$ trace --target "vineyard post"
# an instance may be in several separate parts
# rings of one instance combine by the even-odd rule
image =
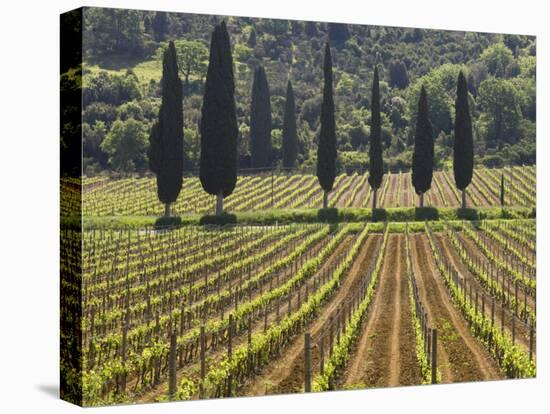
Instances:
[[[250,313],[248,316],[248,335],[247,339],[248,345],[250,348],[252,341],[252,317]]]
[[[228,338],[227,353],[228,359],[231,359],[232,355],[232,349],[233,329],[233,314],[229,314],[228,329]]]
[[[267,330],[267,317],[268,311],[267,313],[268,308],[267,303],[264,307],[264,334]]]
[[[504,316],[505,318],[504,309],[504,302],[501,307],[501,333],[504,333]]]
[[[526,321],[527,319],[527,285],[526,287],[524,283],[523,288],[523,311],[525,319]]]
[[[182,304],[180,314],[180,336],[183,335],[184,330],[185,314],[185,306],[183,301]]]
[[[518,312],[518,281],[516,278],[515,285],[515,316],[517,316]]]
[[[324,372],[324,344],[325,340],[324,335],[322,332],[320,339],[320,351],[319,349],[320,357],[320,374],[322,375]]]
[[[339,346],[340,340],[340,335],[342,316],[342,305],[340,305],[337,312],[336,319],[337,326],[336,327],[336,342]]]
[[[431,339],[431,334],[432,330],[431,328],[427,328],[427,332],[426,343],[427,348],[426,352],[427,358],[431,363],[431,344],[432,346]]]
[[[248,347],[247,362],[249,374],[252,370],[252,320],[252,316],[250,313],[248,316],[248,337],[247,339]]]
[[[232,349],[233,325],[233,314],[229,314],[228,329],[228,352],[227,356],[229,361],[232,357]],[[232,384],[232,377],[231,373],[228,374],[227,383],[227,392],[226,396],[228,397],[231,396]]]
[[[529,360],[532,361],[533,357],[534,339],[534,325],[532,321],[530,324],[529,343]]]
[[[516,319],[514,315],[512,315],[512,344],[514,345],[515,343]]]
[[[491,327],[494,327],[494,314],[495,306],[494,299],[492,299],[491,308]]]
[[[176,393],[177,378],[176,367],[177,345],[177,337],[175,331],[172,330],[170,338],[169,366],[169,397],[172,401],[175,397]]]
[[[431,365],[431,383],[433,384],[437,383],[437,329],[433,328],[435,329],[432,329],[432,343],[431,347],[432,349],[432,353],[431,358],[432,356]]]
[[[305,382],[304,386],[305,392],[311,392],[311,379],[312,375],[311,364],[311,346],[310,342],[311,338],[309,332],[306,332],[304,339],[304,382]]]
[[[332,356],[333,346],[334,337],[333,326],[333,316],[332,314],[329,318],[329,356]]]
[[[205,361],[206,346],[205,327],[203,323],[200,328],[200,346],[201,374],[200,372],[201,378],[199,388],[199,398],[204,398],[204,384],[206,373],[206,359]]]
[[[291,299],[292,297],[291,292],[289,289],[288,296],[288,314],[289,318],[291,314]]]
[[[121,375],[121,384],[122,392],[124,393],[126,389],[126,365],[127,343],[127,334],[129,319],[129,313],[126,309],[125,313],[123,329],[122,335],[121,354],[121,359],[124,367],[124,371]]]

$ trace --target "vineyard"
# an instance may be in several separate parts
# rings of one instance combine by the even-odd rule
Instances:
[[[298,224],[271,226],[188,226],[159,232],[152,229],[89,229],[79,233],[66,229],[62,235],[64,288],[82,300],[81,338],[83,371],[82,390],[85,405],[274,394],[326,390],[532,377],[536,375],[536,236],[534,220],[488,220],[476,222],[444,221],[409,223]],[[87,182],[84,197],[111,197],[115,192],[129,196],[119,200],[122,206],[146,213],[137,201],[154,195],[151,179],[104,181]],[[315,193],[307,197],[309,176],[275,177],[278,195],[288,190],[276,203],[315,203]],[[341,177],[332,202],[350,203],[368,198],[363,176]],[[392,174],[380,197],[386,203],[409,202],[405,175]],[[481,202],[484,192],[490,197],[500,173],[476,171],[478,186],[471,196]],[[526,182],[532,179],[534,170],[511,169],[525,195],[515,201],[529,202]],[[233,207],[247,208],[246,190],[234,192]],[[258,195],[267,191],[269,180],[259,177],[245,178],[239,183],[262,182]],[[207,208],[207,197],[201,196],[197,186],[195,208]],[[452,193],[432,193],[432,199],[458,201]],[[178,200],[179,211],[191,210],[191,196]],[[81,281],[67,276],[82,261]],[[83,204],[99,214],[110,214],[109,207],[99,211],[99,203]],[[61,316],[71,318],[69,298]]]
[[[239,176],[235,190],[225,201],[225,210],[232,212],[240,212],[276,209],[319,208],[322,204],[322,190],[315,175],[301,174],[257,174]],[[164,208],[157,198],[155,178],[137,177],[116,179],[105,176],[83,178],[82,192],[82,214],[86,216],[157,216],[163,213]],[[475,168],[472,182],[467,191],[467,206],[490,207],[500,205],[500,180],[503,175],[508,190],[504,195],[505,206],[535,207],[536,201],[536,166],[527,166],[498,169]],[[372,203],[372,192],[368,183],[368,174],[355,173],[351,175],[342,174],[336,177],[333,190],[329,193],[329,207],[370,207]],[[377,207],[411,207],[419,204],[412,185],[410,172],[385,173],[378,195]],[[176,215],[212,213],[215,197],[204,191],[198,178],[185,178],[183,188],[173,208]],[[432,187],[425,195],[426,205],[436,207],[460,207],[461,196],[455,185],[452,171],[435,171]],[[65,211],[70,209],[71,197],[65,195],[66,200]],[[64,193],[72,194],[69,182]]]

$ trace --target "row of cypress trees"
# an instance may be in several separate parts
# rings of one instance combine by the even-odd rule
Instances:
[[[468,89],[466,79],[461,70],[457,80],[457,92],[455,104],[455,113],[453,155],[453,170],[456,187],[462,192],[462,208],[466,208],[466,190],[472,179],[474,162],[473,157],[473,137],[471,116],[468,99]],[[434,141],[432,125],[430,121],[428,99],[426,88],[422,85],[418,105],[413,157],[412,180],[414,188],[420,199],[420,207],[424,206],[424,193],[430,189],[433,176]]]
[[[209,60],[200,123],[201,148],[200,161],[200,181],[205,191],[216,196],[216,214],[223,213],[223,199],[233,192],[237,179],[237,151],[238,129],[234,93],[235,89],[232,58],[229,37],[225,21],[215,26],[211,39]],[[162,97],[158,121],[152,126],[148,156],[150,169],[156,174],[158,199],[165,204],[165,217],[171,214],[171,204],[176,201],[182,186],[183,172],[183,117],[182,82],[178,74],[176,51],[172,41],[163,56]],[[328,208],[328,194],[332,190],[336,174],[337,149],[331,49],[327,41],[325,48],[323,69],[324,81],[317,155],[317,176],[324,193],[323,207]],[[252,89],[250,143],[252,167],[265,167],[269,165],[271,153],[271,110],[268,85],[264,67],[258,66],[255,71]],[[462,203],[465,207],[465,190],[471,181],[473,170],[473,141],[466,80],[461,71],[458,80],[457,89],[454,148],[454,173],[456,185],[462,192]],[[414,145],[412,179],[422,207],[424,193],[430,189],[433,175],[433,161],[434,147],[432,126],[429,117],[427,90],[422,86],[419,100]],[[383,176],[379,80],[378,67],[374,72],[372,89],[371,132],[369,151],[369,184],[373,190],[373,208],[376,208],[377,192],[381,185]],[[289,79],[287,86],[283,131],[283,166],[289,168],[295,167],[298,146],[293,88]]]

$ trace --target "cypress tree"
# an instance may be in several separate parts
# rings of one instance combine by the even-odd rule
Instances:
[[[426,91],[424,86],[422,86],[418,104],[418,109],[415,136],[413,158],[412,181],[415,191],[420,197],[420,207],[424,206],[424,193],[430,189],[433,175],[433,159],[434,151],[433,132],[432,125],[429,118],[428,101]]]
[[[379,88],[379,81],[378,68],[375,67],[372,89],[371,116],[371,132],[369,148],[369,174],[368,181],[373,190],[372,208],[376,209],[377,192],[381,185],[383,176],[383,159],[382,154],[381,131],[380,103]]]
[[[269,88],[264,68],[262,66],[258,66],[255,71],[252,89],[250,116],[250,142],[251,164],[252,168],[264,168],[270,166],[272,148],[271,141],[271,137],[272,119],[271,112]]]
[[[468,89],[466,79],[460,70],[457,83],[457,95],[455,105],[454,157],[453,167],[454,171],[455,183],[458,189],[462,191],[462,208],[466,208],[466,188],[471,183],[473,172],[473,140],[472,125],[468,100]]]
[[[149,167],[157,176],[157,191],[159,200],[165,204],[165,216],[170,216],[170,205],[176,201],[182,187],[184,154],[183,145],[183,116],[182,83],[178,73],[176,52],[174,43],[170,42],[163,56],[163,72],[161,81],[162,87],[162,97],[158,120],[152,127],[150,137],[150,143],[148,151]]]
[[[153,32],[154,30],[154,36],[155,40],[160,41],[164,40],[165,37],[168,32],[169,24],[169,20],[167,12],[158,11],[156,12],[152,22]]]
[[[397,88],[402,89],[406,88],[409,83],[408,73],[405,64],[399,60],[391,63],[389,72],[390,76],[390,85]]]
[[[294,168],[296,165],[296,161],[298,150],[298,142],[296,120],[294,95],[291,81],[288,80],[287,86],[282,135],[283,157],[283,168]]]
[[[248,46],[255,49],[257,41],[256,34],[254,27],[252,27],[249,37],[247,41]]]
[[[323,208],[328,208],[328,194],[332,189],[336,173],[336,160],[337,156],[336,141],[336,130],[334,112],[334,107],[332,78],[332,62],[329,42],[327,42],[325,47],[324,64],[324,80],[323,99],[321,108],[320,131],[317,154],[317,177],[324,192],[323,201]]]
[[[205,191],[217,197],[215,214],[221,214],[223,210],[223,198],[229,196],[235,187],[237,179],[237,145],[238,131],[234,93],[234,80],[232,59],[229,36],[224,21],[215,27],[211,39],[209,61],[202,107],[200,128],[201,140],[200,169],[200,180]]]

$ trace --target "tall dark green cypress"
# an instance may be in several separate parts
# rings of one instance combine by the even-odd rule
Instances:
[[[375,67],[372,89],[371,116],[371,129],[369,149],[369,174],[368,181],[373,190],[372,209],[376,208],[377,196],[377,192],[381,185],[383,176],[383,162],[381,136],[380,96],[379,91],[379,81],[378,68]]]
[[[434,146],[432,125],[429,118],[428,101],[427,94],[424,86],[422,86],[418,104],[418,108],[414,147],[413,157],[412,182],[416,192],[420,197],[420,207],[424,206],[424,193],[430,189],[433,175],[433,164]]]
[[[253,81],[252,90],[250,114],[250,142],[251,164],[252,168],[262,168],[269,167],[271,163],[272,153],[271,134],[272,120],[269,88],[264,68],[261,65],[256,68]]]
[[[150,137],[150,143],[148,151],[149,167],[157,176],[157,191],[159,200],[165,204],[165,216],[169,216],[171,212],[170,206],[177,198],[181,190],[183,179],[184,152],[183,147],[183,116],[182,83],[178,73],[176,50],[172,40],[163,55],[163,71],[161,83],[162,87],[162,97],[158,120],[152,127]]]
[[[200,168],[200,180],[205,191],[217,197],[215,214],[221,214],[223,210],[223,198],[229,196],[235,187],[237,179],[237,149],[238,129],[234,96],[234,80],[232,59],[229,36],[225,22],[215,26],[211,40],[209,62],[205,86],[200,127],[201,141]]]
[[[283,161],[283,168],[292,168],[296,167],[296,162],[298,150],[298,142],[296,120],[294,95],[291,81],[289,79],[287,85],[285,108],[284,113],[282,137]]]
[[[324,80],[323,99],[321,108],[320,129],[317,154],[317,176],[320,184],[324,192],[323,201],[323,208],[328,208],[328,193],[332,190],[336,172],[336,160],[337,156],[336,141],[335,110],[333,96],[333,87],[332,64],[330,46],[327,41],[325,48],[324,63]]]
[[[462,208],[466,208],[466,187],[470,184],[472,179],[474,162],[473,157],[473,138],[471,117],[469,108],[468,97],[468,88],[465,76],[460,70],[457,83],[457,95],[455,105],[454,151],[454,157],[453,164],[455,183],[458,189],[462,191]]]

